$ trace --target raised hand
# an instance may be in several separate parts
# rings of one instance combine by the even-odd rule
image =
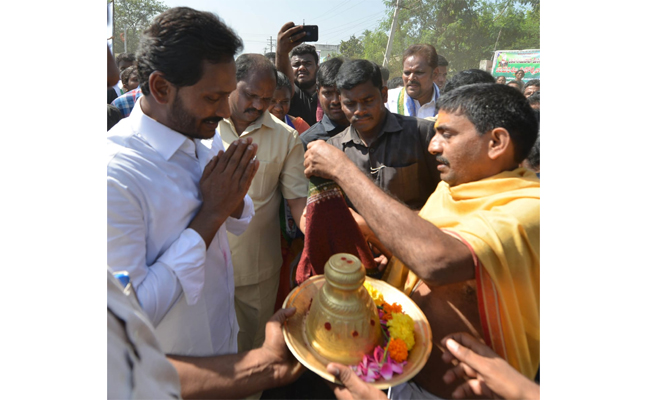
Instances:
[[[312,176],[316,176],[336,181],[337,172],[346,168],[356,168],[344,153],[340,150],[322,140],[317,140],[309,143],[304,158],[305,174],[308,178]]]

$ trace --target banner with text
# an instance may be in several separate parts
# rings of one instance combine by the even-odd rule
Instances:
[[[532,50],[500,50],[495,52],[493,60],[492,75],[496,78],[500,76],[505,76],[507,82],[515,79],[515,75],[517,71],[522,70],[526,73],[522,80],[526,82],[532,79],[540,79],[540,49]]]

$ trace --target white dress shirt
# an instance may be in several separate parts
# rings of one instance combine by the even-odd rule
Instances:
[[[108,264],[112,269],[128,271],[140,303],[155,327],[157,336],[165,353],[194,356],[236,353],[238,328],[234,307],[234,286],[233,269],[226,230],[236,235],[243,233],[254,214],[252,200],[246,195],[244,209],[240,219],[229,218],[220,228],[207,249],[201,236],[195,230],[187,228],[202,204],[199,183],[204,167],[221,148],[210,149],[198,140],[192,140],[145,115],[140,108],[140,97],[129,117],[122,120],[109,131],[108,188]]]
[[[440,96],[440,90],[434,82],[433,87],[432,100],[423,105],[421,105],[419,101],[411,98],[405,91],[406,101],[411,100],[415,110],[411,110],[411,107],[405,106],[404,109],[405,115],[420,118],[433,117],[437,115],[436,102]],[[388,89],[388,99],[385,105],[392,113],[398,113],[398,97],[403,87]]]

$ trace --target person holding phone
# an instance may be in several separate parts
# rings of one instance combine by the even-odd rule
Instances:
[[[314,41],[318,39],[317,30],[301,25],[296,26],[293,22],[288,22],[282,26],[277,38],[276,61],[276,68],[290,78],[294,83],[289,114],[303,119],[311,126],[317,122],[316,113],[318,104],[316,82],[316,76],[319,66],[319,57],[314,46],[302,43],[307,40]]]

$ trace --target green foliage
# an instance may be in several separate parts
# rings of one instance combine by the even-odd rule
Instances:
[[[348,58],[353,59],[359,58],[363,56],[363,45],[361,40],[352,35],[348,41],[341,41],[340,48],[341,55]]]
[[[141,32],[147,27],[154,17],[169,8],[162,1],[152,0],[115,0],[114,9],[114,48],[116,54],[125,52],[130,53],[135,53],[139,40]],[[122,37],[126,31],[126,49]]]
[[[494,50],[511,50],[540,48],[540,2],[533,0],[400,0],[400,9],[388,67],[392,77],[401,75],[402,65],[401,53],[411,44],[426,43],[433,45],[439,53],[447,58],[451,74],[468,68],[478,68],[480,60],[492,58]],[[356,42],[361,41],[363,57],[382,65],[392,21],[395,0],[385,0],[384,3],[389,11],[377,29],[373,32],[367,31],[358,39],[356,38],[341,42],[342,54],[344,44],[352,46],[351,40],[355,39],[355,58],[361,53]]]

